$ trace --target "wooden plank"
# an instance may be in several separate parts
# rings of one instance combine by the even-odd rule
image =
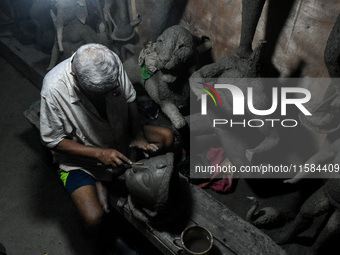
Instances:
[[[173,242],[176,237],[180,237],[181,232],[188,226],[197,225],[187,215],[171,224],[167,225],[163,227],[155,227],[149,226],[135,218],[132,214],[126,199],[127,194],[126,190],[123,178],[121,178],[113,184],[114,188],[110,193],[110,204],[122,215],[139,231],[155,245],[162,253],[167,255],[178,254],[181,249],[176,246]],[[220,255],[235,255],[235,253],[231,252],[224,244],[215,239],[211,254]],[[184,180],[185,185],[190,185]]]
[[[217,201],[200,188],[194,185],[187,183],[187,191],[189,192],[190,214],[168,226],[164,226],[162,229],[155,227],[150,227],[136,219],[132,214],[126,200],[126,194],[115,194],[117,190],[124,190],[125,188],[114,183],[115,189],[110,194],[110,204],[126,218],[130,222],[161,251],[165,254],[177,254],[180,249],[173,244],[174,237],[179,237],[181,233],[187,226],[194,225],[200,225],[205,227],[210,230],[214,238],[214,245],[211,254],[232,255],[245,255],[250,254],[267,255],[282,255],[286,252],[283,250],[266,235],[258,229],[235,214],[222,204]]]
[[[133,216],[129,207],[127,203],[127,193],[124,182],[121,178],[117,178],[119,179],[113,184],[113,190],[110,191],[109,196],[109,201],[110,205],[114,208],[123,216],[141,233],[156,247],[164,254],[169,255],[176,255],[179,249],[174,246],[171,241],[175,237],[172,237],[170,233],[163,231],[158,231],[153,229],[137,219]]]
[[[39,131],[40,129],[40,100],[31,104],[28,109],[24,111],[24,115]]]
[[[36,49],[34,45],[23,45],[18,42],[15,38],[4,37],[0,37],[0,55],[8,61],[12,65],[17,69],[36,86],[41,90],[43,78],[47,72],[46,67],[41,66],[37,63],[48,62],[50,56]]]
[[[117,199],[111,198],[111,205],[115,204],[114,208],[122,215],[140,232],[156,247],[164,254],[169,255],[178,254],[181,249],[176,246],[173,242],[176,237],[180,237],[181,231],[173,232],[163,229],[163,230],[155,228],[150,227],[141,222],[134,217],[131,213],[130,209],[128,205],[125,201],[123,206],[117,205],[122,202],[122,199],[116,198]],[[214,245],[212,249],[211,255],[223,254],[224,255],[235,255],[236,253],[232,252],[222,243],[214,237]],[[188,226],[197,225],[196,223],[189,219],[188,219],[185,225],[180,229],[184,229]]]
[[[217,201],[206,192],[194,185],[190,185],[190,189],[192,193],[192,203],[193,209],[190,218],[196,223],[205,227],[210,230],[214,237],[216,239],[223,243],[232,251],[236,254],[245,255],[261,254],[266,255],[282,255],[287,253],[269,237],[257,228],[245,221],[227,208],[226,206]]]

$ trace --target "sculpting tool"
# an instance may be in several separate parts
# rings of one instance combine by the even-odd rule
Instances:
[[[144,165],[144,163],[142,162],[135,162],[130,165],[128,164],[122,164],[125,166],[132,167],[130,166],[137,165]],[[100,166],[105,165],[102,163],[98,162],[97,165]]]

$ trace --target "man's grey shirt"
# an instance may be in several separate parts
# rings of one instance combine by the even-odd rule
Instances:
[[[124,70],[119,57],[115,54],[118,64],[119,72],[118,79],[120,86],[118,96],[116,91],[108,93],[105,98],[106,102],[107,120],[103,119],[99,114],[94,106],[84,95],[75,84],[71,73],[72,57],[65,60],[52,69],[44,78],[41,94],[40,129],[42,141],[48,147],[52,149],[56,146],[64,139],[71,139],[83,145],[94,146],[105,148],[112,148],[117,150],[124,154],[126,151],[129,139],[128,134],[128,110],[127,103],[133,102],[136,97],[136,93]],[[66,171],[78,169],[85,171],[99,180],[111,180],[113,170],[101,165],[93,159],[66,154],[52,151],[54,158],[59,164],[60,168]]]

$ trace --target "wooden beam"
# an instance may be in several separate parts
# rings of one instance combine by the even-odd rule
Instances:
[[[44,66],[40,66],[38,65],[49,61],[50,56],[45,54],[37,49],[35,45],[23,45],[14,38],[0,37],[0,55],[5,59],[19,71],[27,78],[36,86],[41,90],[43,78],[47,72]]]
[[[224,205],[217,201],[206,192],[197,186],[182,181],[182,185],[186,185],[186,187],[182,188],[182,192],[187,192],[190,194],[182,194],[189,198],[188,203],[189,216],[183,213],[183,217],[172,224],[161,227],[156,227],[150,226],[140,221],[133,216],[127,202],[126,194],[119,193],[119,190],[126,190],[123,179],[119,179],[119,184],[114,183],[115,188],[110,194],[110,204],[119,212],[147,238],[161,251],[165,254],[178,254],[179,248],[173,243],[174,237],[179,237],[181,233],[187,226],[194,225],[200,225],[205,227],[210,230],[214,238],[214,245],[212,254],[235,255],[251,255],[255,254],[270,255],[285,255],[285,251],[270,238],[254,226],[244,220],[231,211]]]

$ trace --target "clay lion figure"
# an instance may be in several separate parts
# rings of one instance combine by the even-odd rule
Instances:
[[[193,71],[195,50],[193,37],[189,31],[182,26],[176,25],[167,29],[158,37],[156,42],[150,43],[139,55],[139,60],[135,57],[129,58],[124,62],[124,67],[130,79],[133,84],[139,84],[143,83],[146,91],[153,101],[157,103],[176,129],[179,129],[187,125],[185,118],[181,114],[180,109],[186,107],[189,99],[190,91],[188,79]],[[142,70],[142,81],[141,79],[140,70]]]

